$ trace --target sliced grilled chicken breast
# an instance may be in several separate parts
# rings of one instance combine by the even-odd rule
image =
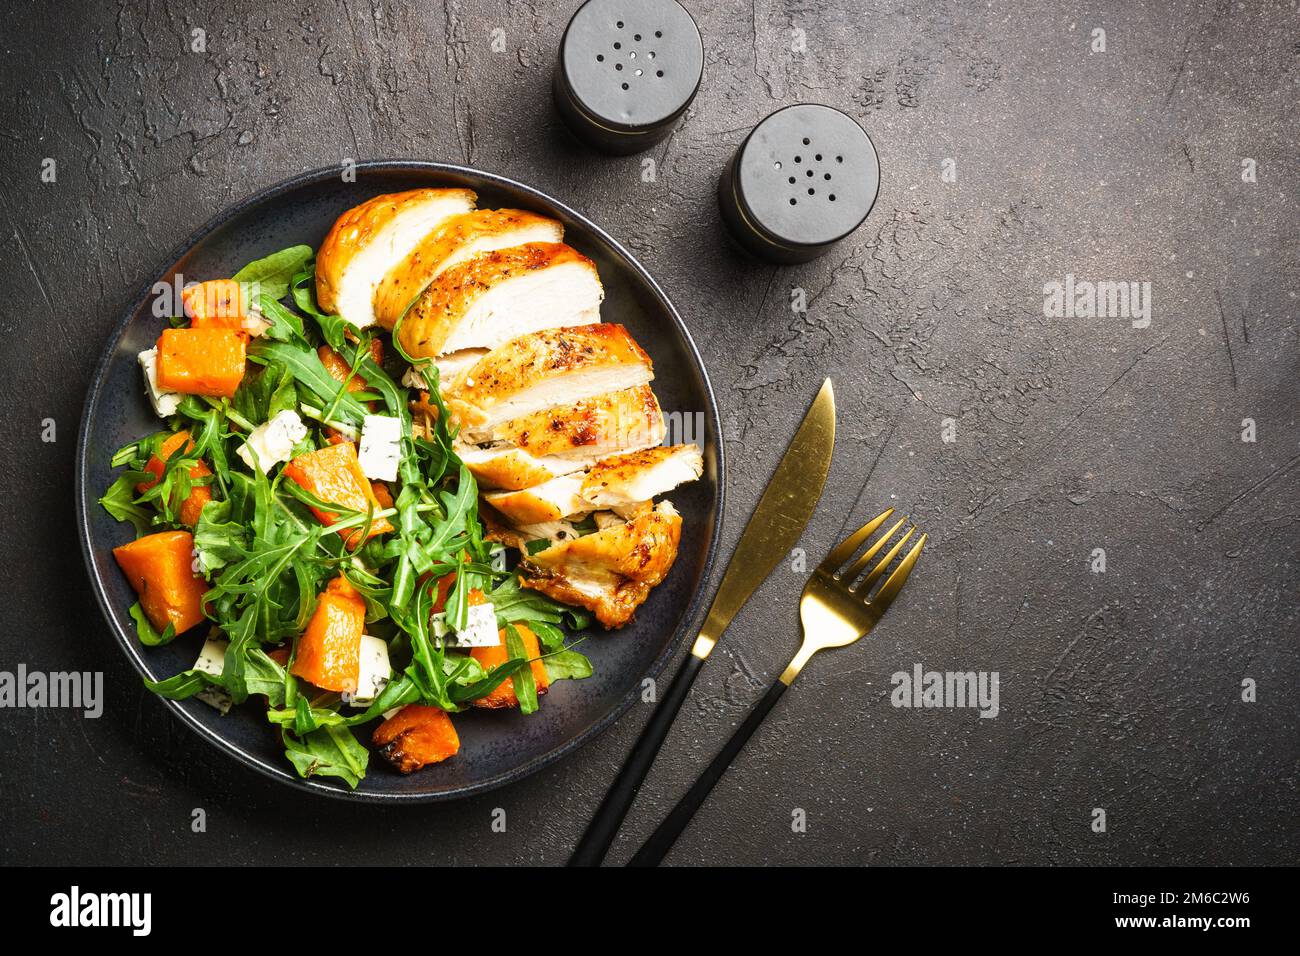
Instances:
[[[656,447],[605,458],[593,467],[583,481],[579,494],[594,505],[604,508],[620,507],[641,503],[700,477],[703,471],[703,458],[700,449],[692,444]]]
[[[381,280],[410,253],[425,236],[438,230],[445,221],[474,209],[477,195],[468,189],[420,189],[378,196],[346,212],[336,221],[319,249],[316,266],[316,287],[318,304],[325,312],[337,314],[354,326],[361,328],[374,324],[373,296]]]
[[[498,347],[465,372],[454,388],[446,391],[450,411],[459,420],[469,441],[482,441],[499,424],[604,393],[642,386],[654,378],[651,360],[621,324],[598,324],[572,328],[546,330],[523,335]]]
[[[499,542],[519,551],[521,555],[527,555],[529,543],[547,539],[553,545],[582,536],[571,522],[563,520],[514,527],[506,523],[505,519],[485,501],[480,501],[480,516],[486,528],[485,540]]]
[[[652,590],[666,576],[676,558],[681,530],[681,518],[669,501],[663,501],[655,508],[623,524],[554,545],[526,558],[521,567],[524,572],[523,584],[562,602],[587,607],[606,628],[621,627]]]
[[[438,369],[440,390],[444,390],[451,386],[462,373],[475,364],[488,353],[486,349],[467,349],[438,357],[432,363]],[[408,368],[402,379],[402,385],[426,390],[429,386],[424,375],[412,368]]]
[[[663,441],[665,430],[664,418],[650,385],[641,385],[634,388],[593,396],[584,400],[504,422],[490,430],[491,440],[510,443],[536,456],[577,457],[593,461],[615,453],[653,447]]]
[[[376,321],[390,332],[406,310],[439,274],[480,254],[534,242],[559,243],[563,237],[563,226],[557,221],[522,210],[503,209],[499,210],[478,210],[444,221],[440,227],[430,232],[384,275],[374,291],[374,306]]]
[[[484,499],[506,519],[517,526],[552,522],[593,511],[597,507],[579,495],[583,482],[583,475],[574,474],[555,478],[543,484],[522,490],[489,492],[484,494]]]
[[[598,322],[603,290],[593,262],[563,243],[532,242],[484,253],[446,269],[433,280],[407,312],[400,326],[400,341],[407,353],[420,358],[468,348],[493,348],[526,333],[560,327],[585,325]]]
[[[501,445],[484,448],[476,446],[457,444],[456,452],[474,476],[480,488],[488,490],[519,490],[543,484],[555,478],[581,471],[594,464],[594,460],[586,458],[564,458],[556,456],[537,457],[517,448]]]

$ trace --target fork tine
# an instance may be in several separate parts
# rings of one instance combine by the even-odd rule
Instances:
[[[903,586],[914,567],[928,538],[928,534],[922,533],[920,538],[907,555],[885,582],[870,603],[882,613],[886,610]]]
[[[893,512],[894,508],[889,508],[855,532],[834,548],[820,566],[820,570],[830,573],[838,571],[841,565],[852,556],[867,538],[880,527]]]
[[[904,545],[918,529],[913,525],[897,542],[862,581],[861,585],[853,590],[866,596],[877,581],[901,551]]]
[[[867,566],[869,561],[879,552],[908,520],[905,515],[883,534],[879,538],[839,579],[846,585],[851,585]]]

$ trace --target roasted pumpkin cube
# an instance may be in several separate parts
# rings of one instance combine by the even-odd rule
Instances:
[[[246,334],[234,330],[222,328],[165,329],[158,340],[156,373],[159,388],[163,390],[216,397],[233,397],[244,375],[246,355]]]
[[[514,626],[520,637],[532,671],[538,694],[546,693],[549,683],[544,664],[540,659],[540,646],[536,635],[524,624],[516,622]],[[474,706],[489,708],[506,708],[520,706],[514,688],[514,677],[510,676],[490,693],[474,701]],[[499,644],[488,647],[476,647],[471,650],[471,656],[487,671],[510,659],[506,641],[507,632],[504,628],[499,631]]]
[[[182,291],[182,303],[193,328],[221,328],[237,330],[244,330],[248,312],[246,299],[240,283],[230,279],[208,280],[186,288]]]
[[[187,453],[193,446],[188,431],[182,430],[173,434],[163,441],[157,454],[152,455],[144,468],[153,474],[155,478],[136,484],[136,490],[142,493],[155,486],[163,477],[167,463],[183,445]],[[192,527],[196,524],[205,504],[213,498],[208,484],[192,484],[190,493],[179,509],[181,522]],[[188,469],[190,477],[193,481],[213,474],[204,461],[200,460]]]
[[[445,760],[458,752],[460,743],[457,733],[448,714],[439,708],[420,704],[409,704],[378,726],[372,736],[372,742],[379,748],[382,757],[403,773],[409,773],[422,767]]]
[[[343,442],[296,456],[283,467],[283,474],[322,501],[359,511],[365,511],[372,506],[378,511],[381,507],[368,480],[361,471],[354,444]],[[312,511],[323,524],[330,525],[339,520],[339,514],[313,507]],[[394,530],[385,517],[372,521],[370,535],[374,535]],[[361,528],[344,532],[349,545],[356,544],[361,535]]]
[[[178,635],[204,620],[202,597],[208,589],[207,582],[193,570],[193,537],[190,532],[177,530],[154,533],[113,549],[114,556],[140,598],[140,602],[149,621],[161,632],[170,623]]]
[[[306,629],[299,639],[290,672],[320,688],[337,692],[355,693],[359,680],[361,639],[364,632],[366,608],[364,599],[342,575],[330,582],[322,593]]]

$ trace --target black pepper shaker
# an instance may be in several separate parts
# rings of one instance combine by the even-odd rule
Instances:
[[[617,155],[643,151],[668,136],[698,91],[703,71],[703,46],[699,30],[689,13],[676,0],[589,0],[574,14],[563,36],[552,90],[559,114],[575,134],[597,148]]]
[[[867,133],[851,118],[835,108],[814,104],[799,104],[779,109],[757,124],[725,168],[719,182],[719,200],[722,217],[732,235],[746,249],[759,257],[781,264],[803,263],[823,254],[862,224],[873,206],[879,189],[880,173],[878,155]]]

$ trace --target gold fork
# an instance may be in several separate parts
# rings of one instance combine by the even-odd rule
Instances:
[[[845,565],[893,513],[892,507],[876,517],[835,547],[807,581],[799,604],[804,637],[798,652],[720,752],[630,861],[629,866],[655,866],[662,860],[746,742],[814,654],[825,649],[846,646],[869,634],[907,581],[929,536],[923,533],[878,589],[874,588],[918,529],[912,525],[864,576],[863,572],[908,522],[906,516],[896,522],[850,565]]]

